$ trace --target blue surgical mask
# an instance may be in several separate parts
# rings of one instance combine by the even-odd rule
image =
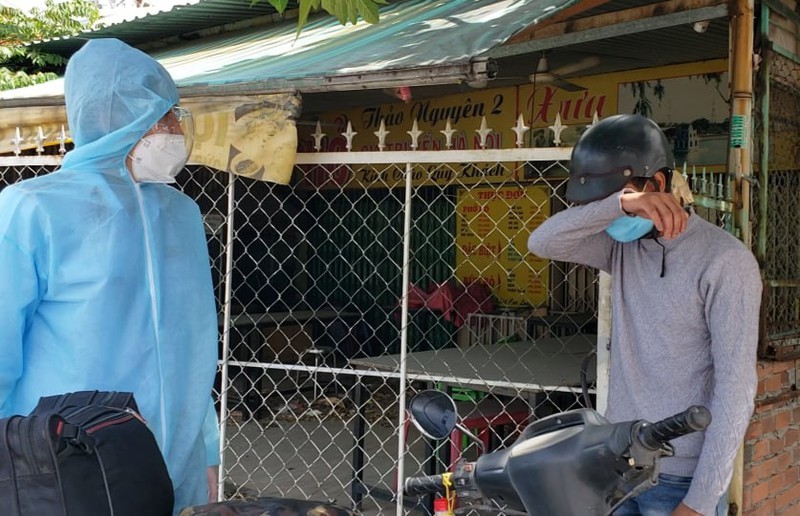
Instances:
[[[605,230],[610,237],[617,241],[624,243],[631,242],[643,237],[653,230],[654,224],[651,220],[636,216],[621,216],[613,221]]]

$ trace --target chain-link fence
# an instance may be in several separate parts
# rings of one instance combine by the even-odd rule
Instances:
[[[338,165],[317,164],[298,167],[294,187],[283,187],[237,178],[234,185],[232,286],[228,301],[231,307],[226,470],[234,494],[266,493],[364,503],[365,509],[382,506],[395,490],[399,460],[397,439],[403,395],[425,387],[454,387],[463,410],[494,444],[511,437],[529,418],[579,406],[580,364],[592,348],[593,338],[565,340],[568,335],[595,333],[596,279],[593,270],[569,264],[551,264],[526,253],[526,237],[541,220],[562,208],[566,169],[563,161],[417,164],[411,168],[412,197],[406,200],[406,164]],[[187,176],[182,189],[197,199],[209,219],[210,239],[222,252],[225,229],[213,222],[226,220],[228,178],[203,169]],[[405,474],[419,473],[428,455],[418,433],[410,430]],[[226,254],[211,247],[218,278],[224,276]],[[398,359],[404,345],[408,354],[404,379]],[[402,322],[404,297],[409,307],[407,325]],[[404,228],[406,209],[410,209],[410,235]],[[405,246],[410,250],[408,271],[403,268]],[[544,340],[557,335],[561,341]]]
[[[311,154],[302,156],[291,187],[259,182],[194,165],[179,177],[178,187],[197,201],[204,216],[220,317],[220,373],[216,387],[223,419],[226,496],[272,495],[337,501],[344,505],[360,503],[366,513],[390,513],[400,470],[407,476],[442,467],[457,454],[475,455],[477,446],[459,437],[436,449],[400,416],[410,395],[422,388],[449,389],[459,402],[459,412],[489,447],[510,440],[530,419],[591,403],[596,365],[588,358],[596,340],[598,297],[596,271],[579,265],[543,260],[526,252],[527,235],[545,218],[565,208],[568,149],[523,149],[510,151],[467,151],[471,160],[456,164],[428,153],[428,162],[405,165],[416,153],[384,153],[384,164],[358,164],[358,153],[346,153],[347,164],[327,163]],[[726,227],[730,218],[725,191],[716,191],[717,178],[686,169],[686,178],[699,198],[698,213]],[[53,169],[49,166],[15,164],[0,167],[0,182],[7,184]]]
[[[530,418],[580,406],[581,363],[593,347],[597,297],[595,272],[582,266],[544,261],[526,252],[527,235],[547,216],[564,208],[566,169],[564,160],[416,164],[410,170],[412,198],[406,200],[406,164],[362,165],[308,165],[297,168],[295,186],[282,186],[230,176],[199,166],[179,176],[179,187],[198,202],[204,215],[219,308],[223,372],[217,384],[218,396],[225,392],[225,471],[227,496],[262,494],[334,500],[346,505],[362,500],[365,510],[387,511],[382,495],[395,491],[400,457],[405,457],[405,474],[420,473],[431,454],[414,428],[408,429],[408,454],[398,454],[398,436],[405,394],[427,387],[451,388],[473,428],[492,446],[512,437]],[[34,165],[0,168],[0,180],[7,184],[53,169]],[[458,440],[451,453],[475,453],[475,446]],[[402,345],[409,354],[403,371],[398,360]],[[588,388],[594,380],[594,367],[586,364]],[[410,210],[410,235],[404,227],[406,209]],[[407,324],[403,324],[404,303],[408,306]],[[404,270],[404,251],[409,254],[408,268]]]
[[[757,120],[763,120],[763,110],[767,111],[767,125],[761,124],[756,134],[760,139],[762,153],[766,152],[759,164],[766,164],[766,169],[759,174],[760,181],[754,190],[756,234],[756,248],[765,275],[764,314],[762,355],[775,358],[789,358],[800,354],[800,230],[800,137],[800,120],[797,115],[800,109],[800,64],[765,48],[766,55],[760,73],[768,76],[768,89],[762,79],[761,95],[766,101],[758,104]],[[768,147],[763,146],[765,127]]]

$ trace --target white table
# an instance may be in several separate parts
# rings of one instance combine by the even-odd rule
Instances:
[[[556,391],[580,392],[580,366],[583,359],[596,345],[597,335],[571,335],[573,336],[547,338],[534,341],[522,341],[486,346],[477,346],[415,352],[406,354],[406,369],[407,379],[480,387],[489,390],[496,388],[514,389],[529,392]],[[400,354],[354,359],[349,362],[353,367],[361,369],[400,372]],[[590,381],[596,380],[596,370],[590,367],[586,378]]]
[[[340,319],[350,322],[361,317],[360,313],[324,309],[322,310],[300,310],[280,312],[252,313],[241,313],[232,315],[230,321],[230,334],[237,339],[231,346],[232,367],[243,367],[247,372],[238,379],[246,384],[238,388],[243,392],[249,391],[249,384],[258,385],[258,390],[265,395],[274,388],[281,390],[297,388],[300,383],[298,371],[294,380],[289,381],[289,375],[282,372],[276,373],[278,378],[265,379],[265,366],[275,361],[292,364],[305,362],[310,356],[314,366],[319,366],[330,352],[330,348],[319,348],[317,340],[325,328],[325,322]],[[218,322],[221,334],[226,330],[224,314],[218,314]],[[316,398],[317,380],[312,378]]]
[[[338,317],[345,319],[351,319],[361,315],[355,312],[342,312],[331,310],[304,310],[300,311],[277,312],[259,313],[245,313],[235,314],[231,316],[231,327],[240,327],[266,325],[279,325],[285,323],[300,323],[310,321],[317,321],[332,320]],[[218,319],[218,323],[221,328],[224,324],[224,314],[219,314]]]
[[[597,335],[573,335],[565,337],[557,337],[484,346],[461,347],[408,353],[406,357],[406,378],[410,381],[441,382],[449,385],[468,386],[482,390],[517,395],[521,392],[532,394],[555,391],[580,393],[580,366],[587,354],[595,348]],[[392,495],[365,483],[363,477],[365,455],[364,450],[365,419],[363,413],[363,388],[360,384],[355,387],[355,403],[357,411],[354,421],[353,481],[351,487],[351,495],[357,506],[366,492],[378,497]],[[349,360],[353,368],[399,373],[401,358],[399,354]],[[587,370],[587,381],[594,381],[596,377],[596,368],[593,363]],[[435,468],[434,461],[428,460],[428,468]],[[433,474],[435,470],[431,469],[426,473]],[[429,452],[434,453],[431,446]]]

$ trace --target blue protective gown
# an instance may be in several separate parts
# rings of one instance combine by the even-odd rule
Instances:
[[[217,359],[217,321],[206,241],[199,208],[190,198],[167,184],[135,184],[127,171],[124,158],[146,131],[179,101],[176,86],[165,69],[149,56],[116,40],[91,40],[74,56],[67,67],[65,93],[68,119],[75,146],[57,172],[7,187],[0,194],[0,417],[28,413],[42,396],[82,390],[132,391],[164,454],[176,490],[176,509],[207,501],[206,466],[218,464],[219,437],[211,394]]]

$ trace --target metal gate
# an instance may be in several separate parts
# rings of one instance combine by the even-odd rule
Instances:
[[[798,146],[800,139],[800,120],[797,115],[800,108],[800,64],[797,57],[772,49],[764,42],[764,59],[760,71],[758,112],[756,118],[759,123],[756,133],[759,151],[758,177],[755,181],[754,210],[756,253],[764,271],[765,284],[761,346],[760,353],[762,357],[783,360],[800,358],[800,230],[800,174]]]
[[[282,187],[198,171],[185,177],[182,188],[199,202],[207,216],[210,241],[216,240],[215,277],[232,279],[218,288],[224,318],[221,405],[225,420],[225,471],[230,497],[264,493],[361,503],[365,512],[389,512],[397,477],[422,472],[427,454],[422,438],[403,424],[407,396],[424,387],[454,388],[462,410],[492,405],[494,411],[485,423],[494,446],[513,436],[532,412],[536,417],[580,405],[579,373],[586,349],[566,350],[567,363],[559,362],[570,380],[542,385],[535,370],[553,366],[537,355],[537,339],[596,333],[597,279],[593,270],[570,264],[553,264],[528,256],[524,243],[535,224],[564,207],[567,148],[509,151],[311,154],[299,155],[294,187]],[[505,360],[510,349],[523,366],[511,379],[484,362]],[[528,402],[530,410],[512,412],[515,398]],[[475,349],[489,350],[480,363],[472,357]],[[490,288],[479,288],[481,278]]]

